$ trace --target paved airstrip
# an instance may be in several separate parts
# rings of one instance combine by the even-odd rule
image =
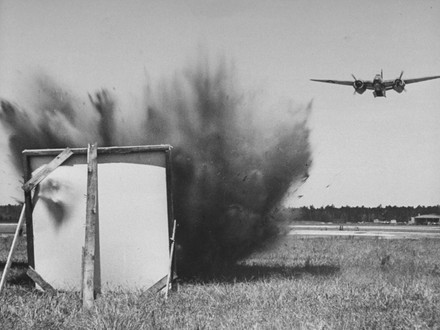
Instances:
[[[362,237],[374,237],[388,239],[409,239],[432,238],[440,239],[440,225],[427,226],[405,225],[373,225],[361,224],[357,225],[335,224],[294,224],[289,226],[290,228],[288,235],[296,236],[319,237],[335,236]],[[14,234],[16,228],[16,224],[0,224],[0,235],[9,235]]]
[[[14,234],[16,229],[16,224],[8,223],[4,223],[0,224],[0,235],[5,235]]]
[[[294,236],[315,237],[342,236],[349,237],[367,237],[389,239],[414,239],[431,238],[440,239],[440,226],[436,225],[430,226],[402,225],[366,225],[362,224],[356,225],[334,224],[333,225],[323,224],[294,224],[289,226],[291,231],[287,234]]]

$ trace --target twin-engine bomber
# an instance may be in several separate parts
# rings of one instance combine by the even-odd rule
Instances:
[[[374,97],[386,97],[386,91],[392,89],[397,92],[400,93],[405,90],[405,85],[407,84],[419,82],[434,79],[440,78],[440,76],[434,76],[418,78],[410,79],[403,80],[402,77],[404,72],[402,71],[399,77],[393,80],[383,80],[383,72],[381,69],[381,73],[376,75],[372,81],[366,80],[362,80],[358,79],[352,74],[354,81],[325,80],[311,79],[313,81],[336,84],[351,86],[353,86],[355,90],[354,94],[363,94],[367,89],[372,90]]]

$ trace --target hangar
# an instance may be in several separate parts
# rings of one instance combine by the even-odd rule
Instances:
[[[426,215],[419,215],[413,218],[414,220],[413,224],[414,223],[418,225],[438,224],[439,224],[440,220],[440,215],[434,214],[428,214]]]

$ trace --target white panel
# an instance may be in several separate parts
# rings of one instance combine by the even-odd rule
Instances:
[[[133,164],[100,164],[98,168],[98,183],[99,205],[102,285],[107,288],[121,285],[125,288],[149,287],[166,275],[169,256],[166,180],[166,170],[162,167]]]
[[[55,288],[67,290],[74,289],[79,291],[81,278],[81,253],[85,238],[86,190],[87,170],[87,165],[76,165],[72,166],[61,166],[54,171],[40,183],[39,199],[35,205],[33,213],[34,231],[35,270],[49,283]]]
[[[98,164],[99,227],[100,235],[101,269],[102,286],[103,290],[119,287],[126,289],[148,288],[167,274],[168,260],[168,226],[166,180],[166,171],[164,167],[123,163]],[[36,204],[34,211],[34,243],[36,271],[55,288],[67,290],[72,289],[79,290],[81,279],[81,249],[84,244],[85,234],[86,188],[87,166],[83,165],[60,166],[40,184],[40,199]]]

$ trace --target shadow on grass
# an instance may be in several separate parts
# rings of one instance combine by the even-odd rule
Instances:
[[[213,270],[209,273],[204,273],[197,276],[185,278],[185,277],[179,279],[183,282],[224,283],[253,282],[275,278],[279,278],[292,279],[299,278],[305,275],[310,275],[322,277],[329,277],[337,274],[340,270],[340,266],[330,265],[313,265],[307,264],[303,266],[294,266],[296,267],[277,265],[278,266],[256,265],[235,264],[231,266],[226,266]],[[12,263],[11,268],[7,277],[7,283],[14,285],[33,286],[33,281],[27,276],[26,272],[28,267],[27,263],[18,262]],[[0,276],[5,266],[5,262],[0,262]]]
[[[28,268],[28,266],[27,262],[12,262],[11,266],[7,275],[6,282],[7,283],[13,285],[23,285],[28,286],[33,284],[33,282],[28,276],[26,273]],[[4,261],[0,261],[0,273],[2,276],[5,266],[6,266],[6,262]]]
[[[239,282],[248,282],[257,281],[274,278],[286,278],[290,279],[297,278],[308,274],[309,275],[326,277],[335,275],[340,271],[340,267],[333,265],[307,265],[300,267],[258,265],[249,265],[238,264],[214,271],[210,274],[206,274],[189,279],[181,279],[184,281],[209,282],[234,283]]]

